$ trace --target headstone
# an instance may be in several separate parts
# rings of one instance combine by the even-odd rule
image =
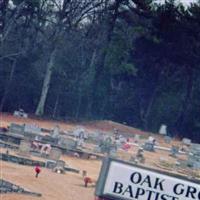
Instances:
[[[166,144],[170,144],[172,140],[172,138],[168,136],[166,136],[165,135],[164,140]]]
[[[28,114],[23,111],[25,110],[21,109],[17,110],[19,111],[14,111],[13,115],[19,117],[28,118]]]
[[[140,163],[144,163],[145,161],[143,148],[139,148],[136,155],[136,161],[138,161]]]
[[[42,141],[42,139],[43,137],[38,135],[34,137],[36,138],[33,140],[38,141]]]
[[[152,143],[156,143],[154,142],[156,141],[154,137],[150,136],[149,135],[148,142]]]
[[[126,143],[127,139],[121,135],[119,135],[119,140],[121,144]]]
[[[77,127],[73,132],[73,135],[78,138],[84,138],[85,129],[81,127]]]
[[[182,141],[183,144],[189,146],[191,145],[191,139],[185,138],[183,138]]]
[[[51,150],[51,145],[49,144],[42,144],[40,152],[42,156],[43,155],[48,156],[50,154]]]
[[[111,148],[109,155],[112,157],[117,157],[117,149],[115,148]]]
[[[176,158],[178,153],[179,153],[179,147],[174,145],[172,145],[171,150],[171,154],[169,155]]]
[[[58,160],[56,163],[56,165],[54,169],[52,170],[55,172],[60,174],[64,174],[65,172],[65,162],[61,160]]]
[[[112,146],[113,146],[111,137],[108,137],[106,138],[100,142],[99,146],[101,150],[101,153],[106,153],[110,154],[110,153]]]
[[[135,134],[137,135],[134,136],[134,140],[136,144],[137,143],[140,141],[140,135]]]
[[[84,170],[82,172],[82,177],[85,178],[83,177],[87,176],[87,172],[88,171]]]
[[[190,152],[188,156],[188,165],[196,169],[200,169],[200,145],[198,144],[192,144],[191,147]]]
[[[64,169],[65,165],[65,161],[61,160],[58,160],[56,163],[56,167],[60,167]]]
[[[167,135],[167,126],[163,124],[162,124],[159,130],[159,134],[163,135]]]
[[[56,148],[52,148],[50,152],[49,157],[51,160],[59,160],[62,154],[62,151],[60,149]]]
[[[156,145],[152,142],[148,141],[144,143],[146,144],[143,145],[143,149],[147,151],[154,152],[155,150],[154,146]]]
[[[58,137],[60,133],[60,129],[59,125],[56,125],[53,130],[52,136],[53,138],[57,138]]]
[[[88,140],[92,142],[93,144],[97,144],[99,140],[99,132],[93,132],[93,133],[88,135]]]
[[[58,144],[59,146],[67,149],[76,149],[77,147],[77,141],[73,139],[69,138],[68,138],[61,136],[60,138],[59,136]]]
[[[93,151],[95,152],[93,153],[101,153],[101,148],[99,146],[95,146]]]
[[[13,123],[11,123],[9,127],[9,132],[12,133],[23,134],[24,132],[24,125],[17,124]]]
[[[56,161],[51,160],[47,160],[45,164],[45,167],[51,169],[55,168],[56,166]]]
[[[42,136],[39,141],[44,142],[42,143],[47,143],[56,145],[57,144],[59,139],[58,138],[54,138],[49,135],[44,135],[46,136]]]
[[[27,134],[39,134],[37,135],[41,134],[41,128],[38,126],[34,124],[25,124],[24,129],[24,133]]]
[[[31,143],[29,141],[25,140],[21,140],[19,148],[19,154],[25,156],[29,156],[30,155]]]
[[[77,142],[77,146],[82,147],[84,146],[84,138],[78,138]]]
[[[115,128],[114,129],[114,136],[115,140],[118,140],[119,138],[119,130]]]

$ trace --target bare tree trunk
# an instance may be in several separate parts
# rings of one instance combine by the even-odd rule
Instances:
[[[97,56],[97,50],[96,48],[93,52],[89,68],[89,73],[88,71],[89,77],[89,85],[88,89],[89,89],[87,97],[88,101],[86,112],[86,115],[88,118],[91,117],[92,107],[92,89],[91,85],[94,81],[95,71],[95,67]]]
[[[43,80],[43,85],[40,98],[35,114],[39,116],[43,115],[44,113],[45,101],[46,103],[47,95],[49,90],[51,79],[53,69],[55,60],[56,53],[56,49],[54,49],[51,54],[49,60],[48,64],[47,65],[47,69],[45,75],[44,82]]]
[[[10,86],[12,82],[16,67],[16,64],[17,60],[15,59],[12,64],[12,65],[8,81],[4,91],[3,97],[2,97],[0,105],[0,112],[2,111],[8,95],[10,88]]]
[[[80,114],[80,110],[82,102],[82,89],[79,90],[78,98],[78,102],[76,111],[75,116],[76,119],[78,119]]]
[[[97,94],[98,87],[101,81],[100,81],[105,69],[105,63],[108,51],[106,50],[110,48],[109,47],[112,40],[113,33],[115,28],[117,17],[118,19],[119,12],[119,8],[122,2],[122,0],[116,0],[113,5],[113,14],[108,16],[108,19],[107,19],[105,31],[104,30],[101,36],[100,34],[100,40],[103,34],[104,40],[103,50],[100,54],[99,59],[98,57],[98,62],[95,67],[95,71],[94,78],[92,85],[92,91],[90,107],[91,111],[93,108],[94,107],[96,107],[95,102],[94,104],[95,97]],[[102,105],[106,102],[103,102],[105,101],[101,102],[101,107],[99,111],[100,112],[104,112],[104,109],[106,107]]]
[[[52,117],[55,118],[56,116],[59,103],[60,95],[60,91],[59,89],[57,96],[56,95],[56,100],[53,111]]]
[[[194,73],[192,69],[187,69],[187,74],[188,78],[187,80],[186,91],[185,96],[182,102],[181,109],[178,116],[176,121],[175,124],[175,125],[177,129],[181,129],[182,128],[185,121],[185,118],[187,114],[188,110],[188,109],[191,104],[193,89],[193,80],[194,76],[193,72]]]
[[[156,87],[158,88],[155,88],[149,102],[145,113],[142,121],[143,121],[144,124],[143,125],[144,129],[147,130],[148,130],[149,126],[149,120],[152,109],[153,106],[156,99],[158,90],[160,88]]]

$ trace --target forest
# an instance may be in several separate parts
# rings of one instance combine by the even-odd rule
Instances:
[[[36,116],[69,121],[98,120],[112,120],[136,127],[147,131],[158,132],[160,126],[165,123],[168,127],[168,135],[191,138],[195,142],[200,141],[200,44],[200,2],[196,1],[187,5],[176,0],[167,0],[162,3],[157,0],[0,0],[0,112],[13,112],[18,109],[23,109],[28,113]]]

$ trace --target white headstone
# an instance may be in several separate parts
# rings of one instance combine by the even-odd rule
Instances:
[[[53,130],[53,132],[52,137],[55,138],[59,136],[60,129],[58,125],[56,125]]]
[[[25,124],[24,129],[24,133],[37,134],[41,134],[41,128],[38,126],[34,124]]]
[[[159,130],[159,134],[163,135],[167,135],[167,126],[163,124],[162,124]]]
[[[191,146],[191,139],[185,138],[183,138],[182,141],[182,143],[189,146],[190,144]]]

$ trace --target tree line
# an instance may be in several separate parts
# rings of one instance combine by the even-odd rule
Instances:
[[[22,107],[26,112],[41,116],[46,116],[57,119],[72,120],[89,120],[108,119],[128,124],[149,131],[157,132],[161,124],[167,124],[169,134],[184,137],[189,137],[199,142],[200,120],[199,112],[200,84],[199,73],[200,65],[200,2],[195,2],[187,6],[175,0],[167,0],[162,4],[155,0],[11,0],[1,0],[0,5],[0,111],[11,112]]]

